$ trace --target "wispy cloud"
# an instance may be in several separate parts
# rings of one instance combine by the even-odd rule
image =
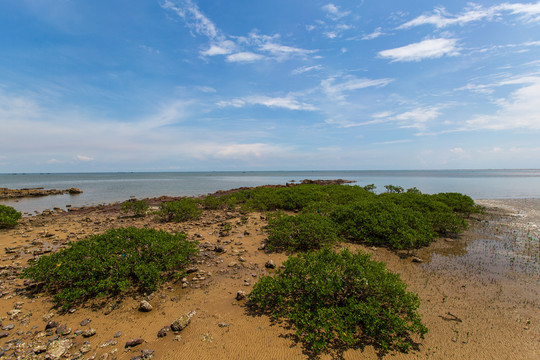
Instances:
[[[381,27],[377,27],[372,33],[364,35],[361,38],[361,40],[372,40],[384,35],[384,34]]]
[[[307,103],[303,103],[297,100],[293,96],[281,97],[257,96],[246,96],[248,97],[238,98],[228,101],[223,101],[216,103],[220,107],[226,107],[230,106],[235,107],[243,107],[249,105],[260,105],[272,108],[281,108],[291,110],[299,110],[312,111],[317,110],[315,106]]]
[[[317,51],[281,44],[279,41],[279,35],[261,35],[254,31],[250,32],[247,36],[238,36],[234,37],[224,33],[206,16],[202,12],[194,2],[190,0],[166,0],[161,4],[162,8],[174,12],[185,22],[186,26],[197,34],[208,38],[209,43],[204,49],[199,52],[201,56],[205,57],[220,56],[224,56],[227,62],[249,63],[267,59],[282,61],[287,59],[296,57],[303,58]]]
[[[400,47],[381,51],[378,54],[379,57],[389,59],[393,62],[404,62],[419,61],[425,59],[439,58],[443,56],[454,56],[460,53],[457,44],[457,39],[440,38],[438,39],[430,39]]]
[[[540,21],[540,2],[535,3],[505,3],[485,8],[479,5],[474,4],[465,9],[461,14],[454,15],[446,11],[444,7],[436,8],[431,14],[424,14],[399,26],[398,29],[404,29],[424,25],[432,25],[438,28],[442,28],[454,25],[464,25],[471,22],[496,19],[502,16],[506,13],[513,15],[520,15],[524,21]]]
[[[302,74],[308,72],[320,70],[323,68],[321,65],[317,65],[313,66],[305,66],[298,68],[294,69],[292,72],[292,74],[297,75]]]
[[[339,78],[333,77],[321,81],[321,87],[324,93],[333,99],[342,100],[346,98],[344,93],[369,87],[382,87],[387,85],[393,81],[393,79],[387,78],[377,79],[357,78],[348,74],[347,76]]]
[[[508,97],[499,99],[497,102],[498,109],[494,114],[488,115],[478,115],[467,121],[465,127],[461,130],[479,130],[484,129],[497,130],[520,129],[540,130],[540,101],[540,77],[536,76],[523,76],[515,78],[501,81],[497,84],[490,85],[492,87],[497,86],[518,85],[522,86],[511,93]]]
[[[344,11],[340,10],[338,6],[334,5],[333,3],[329,3],[329,4],[323,6],[322,9],[326,12],[327,16],[334,20],[338,20],[350,14],[352,12],[348,11]]]

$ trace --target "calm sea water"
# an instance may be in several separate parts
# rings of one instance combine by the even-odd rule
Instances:
[[[141,199],[164,195],[177,196],[195,196],[246,186],[256,186],[270,184],[279,184],[306,179],[344,179],[357,181],[355,185],[363,186],[375,183],[379,192],[385,191],[384,186],[390,184],[406,188],[416,187],[424,193],[457,192],[466,194],[476,199],[519,198],[540,198],[540,170],[441,170],[439,171],[286,171],[264,172],[190,172],[173,173],[169,172],[157,173],[78,173],[56,174],[0,174],[0,186],[14,189],[40,187],[47,189],[67,189],[73,187],[82,189],[84,194],[74,195],[63,195],[15,200],[0,200],[0,203],[7,204],[25,213],[31,213],[55,207],[64,208],[68,205],[76,207],[124,201],[132,197]]]

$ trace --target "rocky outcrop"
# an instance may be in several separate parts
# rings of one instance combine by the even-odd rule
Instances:
[[[12,189],[4,188],[0,188],[0,199],[7,199],[27,197],[37,197],[53,195],[59,195],[68,194],[72,195],[81,194],[83,191],[77,188],[73,188],[62,190],[53,189],[35,188]]]

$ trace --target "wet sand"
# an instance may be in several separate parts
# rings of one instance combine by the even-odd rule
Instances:
[[[123,217],[117,206],[108,206],[63,213],[26,217],[15,230],[0,230],[0,274],[1,284],[0,311],[3,326],[14,325],[0,341],[5,358],[42,351],[35,358],[45,358],[51,343],[69,339],[66,357],[130,359],[141,354],[142,349],[154,350],[154,359],[307,359],[301,344],[294,341],[293,332],[282,324],[272,324],[267,317],[247,315],[245,300],[235,300],[237,290],[248,292],[260,276],[274,272],[263,265],[271,259],[279,266],[286,258],[285,254],[268,254],[258,248],[264,240],[264,214],[253,213],[243,219],[239,212],[207,211],[199,221],[182,224],[162,224],[149,217],[140,219]],[[386,358],[406,359],[540,359],[540,290],[539,253],[540,199],[477,201],[490,208],[484,219],[471,219],[471,228],[457,239],[443,238],[412,254],[422,262],[414,262],[411,254],[393,252],[385,249],[346,244],[340,245],[369,252],[374,259],[385,262],[389,269],[400,274],[410,290],[418,294],[422,302],[420,312],[429,332],[416,349],[407,354],[389,353]],[[197,264],[197,271],[190,274],[184,286],[181,281],[164,284],[158,291],[147,296],[126,297],[120,301],[99,300],[79,308],[73,313],[62,314],[55,309],[49,296],[42,294],[31,298],[20,292],[24,287],[17,274],[29,258],[44,251],[53,251],[90,234],[102,233],[108,229],[122,226],[149,226],[172,231],[183,231],[200,242],[202,252]],[[188,311],[196,311],[189,326],[179,333],[169,332],[162,338],[157,337],[158,331]],[[363,349],[348,350],[342,356],[346,359],[377,359],[375,349],[368,346]],[[50,319],[71,329],[71,333],[56,339],[54,329],[46,333],[45,326]],[[125,341],[141,337],[145,342],[128,350],[124,348]],[[219,235],[223,221],[234,226],[228,237]],[[139,304],[145,298],[154,308],[149,312],[139,312]],[[95,335],[85,338],[76,331],[95,328]],[[226,248],[225,254],[211,251],[216,243]],[[86,325],[80,325],[85,318],[92,321]],[[331,355],[323,355],[322,359],[330,359]]]

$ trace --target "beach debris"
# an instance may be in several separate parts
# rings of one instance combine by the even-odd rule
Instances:
[[[128,348],[136,346],[141,344],[145,342],[144,339],[140,338],[133,338],[135,339],[131,339],[125,342],[125,348]]]
[[[151,304],[147,301],[146,300],[142,300],[140,303],[139,307],[139,311],[144,312],[149,312],[153,310],[153,308]]]
[[[180,315],[171,325],[171,330],[176,331],[181,331],[188,326],[191,320],[191,318],[197,313],[194,311],[189,311],[188,313]]]
[[[265,263],[265,267],[269,269],[274,269],[276,266],[273,260],[269,259],[271,260],[269,260]]]

